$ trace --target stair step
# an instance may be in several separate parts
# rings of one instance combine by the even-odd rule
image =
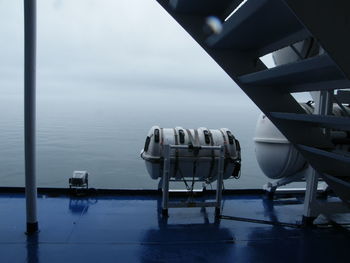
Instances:
[[[337,129],[348,131],[350,131],[350,118],[342,117],[338,117],[329,115],[325,116],[325,115],[303,114],[290,113],[278,112],[271,112],[270,115],[271,117],[279,119],[295,121],[306,122],[311,124],[315,124],[316,126]]]
[[[244,75],[238,78],[239,82],[246,85],[263,86],[274,87],[279,86],[283,92],[283,87],[288,88],[299,85],[300,91],[302,91],[303,87],[308,88],[307,85],[310,84],[324,81],[341,80],[345,80],[344,76],[330,58],[325,54],[296,62],[283,65],[269,69]]]
[[[216,1],[210,0],[169,0],[169,4],[174,11],[180,13],[184,14],[199,15],[207,16],[212,15],[219,15],[226,12],[226,10],[233,10],[244,0],[214,0]]]
[[[283,86],[283,92],[293,93],[294,92],[304,92],[317,91],[328,90],[345,89],[349,89],[350,87],[350,80],[346,79],[341,79],[337,80],[334,80],[318,82],[301,84],[297,85],[287,86]],[[344,97],[341,97],[339,101],[343,101]],[[349,101],[350,104],[350,100],[346,100]]]
[[[330,1],[323,0],[319,1],[315,0],[282,0],[296,15],[301,22],[307,27],[314,37],[322,43],[323,49],[327,51],[338,66],[350,80],[350,59],[349,55],[350,39],[348,36],[350,28],[349,18],[350,0],[342,0]]]
[[[303,145],[298,145],[298,149],[299,147],[302,151],[306,151],[310,153],[314,154],[318,156],[323,156],[330,159],[336,160],[341,162],[346,163],[350,165],[350,156],[327,151],[316,148]],[[349,175],[350,177],[350,174]]]
[[[303,145],[297,145],[297,147],[314,168],[319,172],[329,174],[335,176],[349,177],[350,175],[349,170],[350,172],[350,156],[345,155],[327,151],[316,148]]]
[[[350,183],[342,180],[333,176],[326,174],[322,174],[322,176],[325,181],[341,199],[349,205],[350,203]]]
[[[211,48],[222,49],[254,50],[261,56],[304,39],[310,36],[308,32],[294,15],[282,1],[270,0],[249,0],[242,5],[223,25],[223,31],[219,34],[210,36],[207,40],[207,43]]]

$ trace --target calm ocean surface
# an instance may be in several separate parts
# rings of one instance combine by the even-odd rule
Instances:
[[[37,150],[37,173],[38,185],[44,187],[67,187],[69,178],[74,170],[87,170],[90,174],[90,186],[98,188],[156,188],[158,182],[151,179],[139,154],[150,126],[196,128],[200,127],[215,128],[229,128],[240,141],[242,148],[242,179],[226,181],[225,188],[260,188],[267,180],[260,170],[255,159],[253,140],[255,125],[260,110],[252,103],[215,63],[154,0],[78,0],[74,1],[60,0],[38,0],[38,7]],[[0,186],[24,186],[23,127],[23,1],[3,0],[0,4],[0,109]]]
[[[148,176],[143,160],[138,156],[144,144],[145,137],[150,127],[157,124],[163,127],[183,126],[189,128],[203,127],[214,128],[226,127],[231,129],[242,145],[242,163],[243,167],[241,179],[226,181],[225,187],[241,188],[261,187],[266,181],[257,165],[254,153],[253,137],[256,119],[259,113],[255,106],[242,94],[233,91],[224,93],[179,90],[146,90],[138,88],[122,87],[117,88],[91,87],[79,88],[75,89],[60,87],[56,89],[38,93],[37,150],[38,186],[66,187],[73,170],[87,170],[90,174],[91,187],[106,188],[155,188],[158,184]],[[23,151],[23,96],[8,93],[0,98],[0,185],[5,186],[22,186],[24,182]]]

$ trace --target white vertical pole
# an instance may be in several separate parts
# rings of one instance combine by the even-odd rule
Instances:
[[[304,224],[312,224],[313,220],[317,217],[319,212],[317,208],[317,202],[316,198],[318,183],[318,173],[312,168],[310,168],[306,175],[306,189],[304,203],[304,209],[303,218]],[[323,115],[329,115],[332,111],[332,103],[330,94],[326,91],[320,91],[316,92],[312,92],[311,94],[315,102],[315,107],[314,114]],[[326,128],[324,132],[326,136],[330,136],[330,130]]]
[[[317,211],[315,210],[316,206],[315,207],[316,202],[316,198],[318,182],[318,175],[316,171],[312,168],[310,167],[306,177],[306,188],[304,204],[304,220],[309,220],[307,219],[313,220],[313,218],[317,216]]]
[[[25,145],[25,182],[26,204],[27,233],[30,234],[38,231],[37,211],[36,198],[37,200],[36,169],[35,131],[36,109],[36,0],[24,0],[24,57],[25,55],[24,64],[24,111],[25,129],[24,133]]]
[[[222,193],[223,183],[223,179],[224,161],[224,146],[221,146],[219,153],[218,166],[218,177],[217,181],[216,200],[216,204],[215,213],[217,217],[220,216],[221,210]]]
[[[163,176],[162,181],[163,179],[162,194],[162,213],[164,216],[168,216],[168,210],[169,194],[169,190],[170,170],[170,157],[171,151],[170,153],[171,148],[169,144],[164,144],[164,159],[163,172]]]

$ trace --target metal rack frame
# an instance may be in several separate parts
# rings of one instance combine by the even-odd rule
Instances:
[[[218,164],[218,173],[216,195],[216,200],[213,202],[169,202],[169,191],[170,173],[171,159],[176,158],[171,156],[171,149],[190,149],[190,145],[173,145],[165,144],[164,147],[164,161],[162,183],[162,213],[164,216],[168,216],[168,208],[193,207],[215,207],[215,215],[219,217],[221,210],[221,203],[222,197],[224,160],[224,146],[194,146],[193,148],[197,150],[202,150],[206,149],[219,151]]]

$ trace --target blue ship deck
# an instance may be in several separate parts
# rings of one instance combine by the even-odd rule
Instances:
[[[0,262],[106,262],[244,262],[347,262],[350,244],[350,219],[344,215],[333,218],[331,222],[325,218],[317,219],[318,226],[304,228],[299,226],[303,210],[302,197],[282,198],[271,200],[258,193],[224,195],[222,215],[241,217],[234,220],[223,219],[215,221],[214,208],[178,208],[170,209],[168,218],[159,217],[160,194],[99,194],[82,197],[72,197],[66,194],[42,193],[38,197],[39,233],[31,236],[25,235],[25,201],[23,193],[0,193],[1,222],[0,227]],[[280,221],[287,224],[274,224]],[[255,220],[247,222],[247,218]]]

